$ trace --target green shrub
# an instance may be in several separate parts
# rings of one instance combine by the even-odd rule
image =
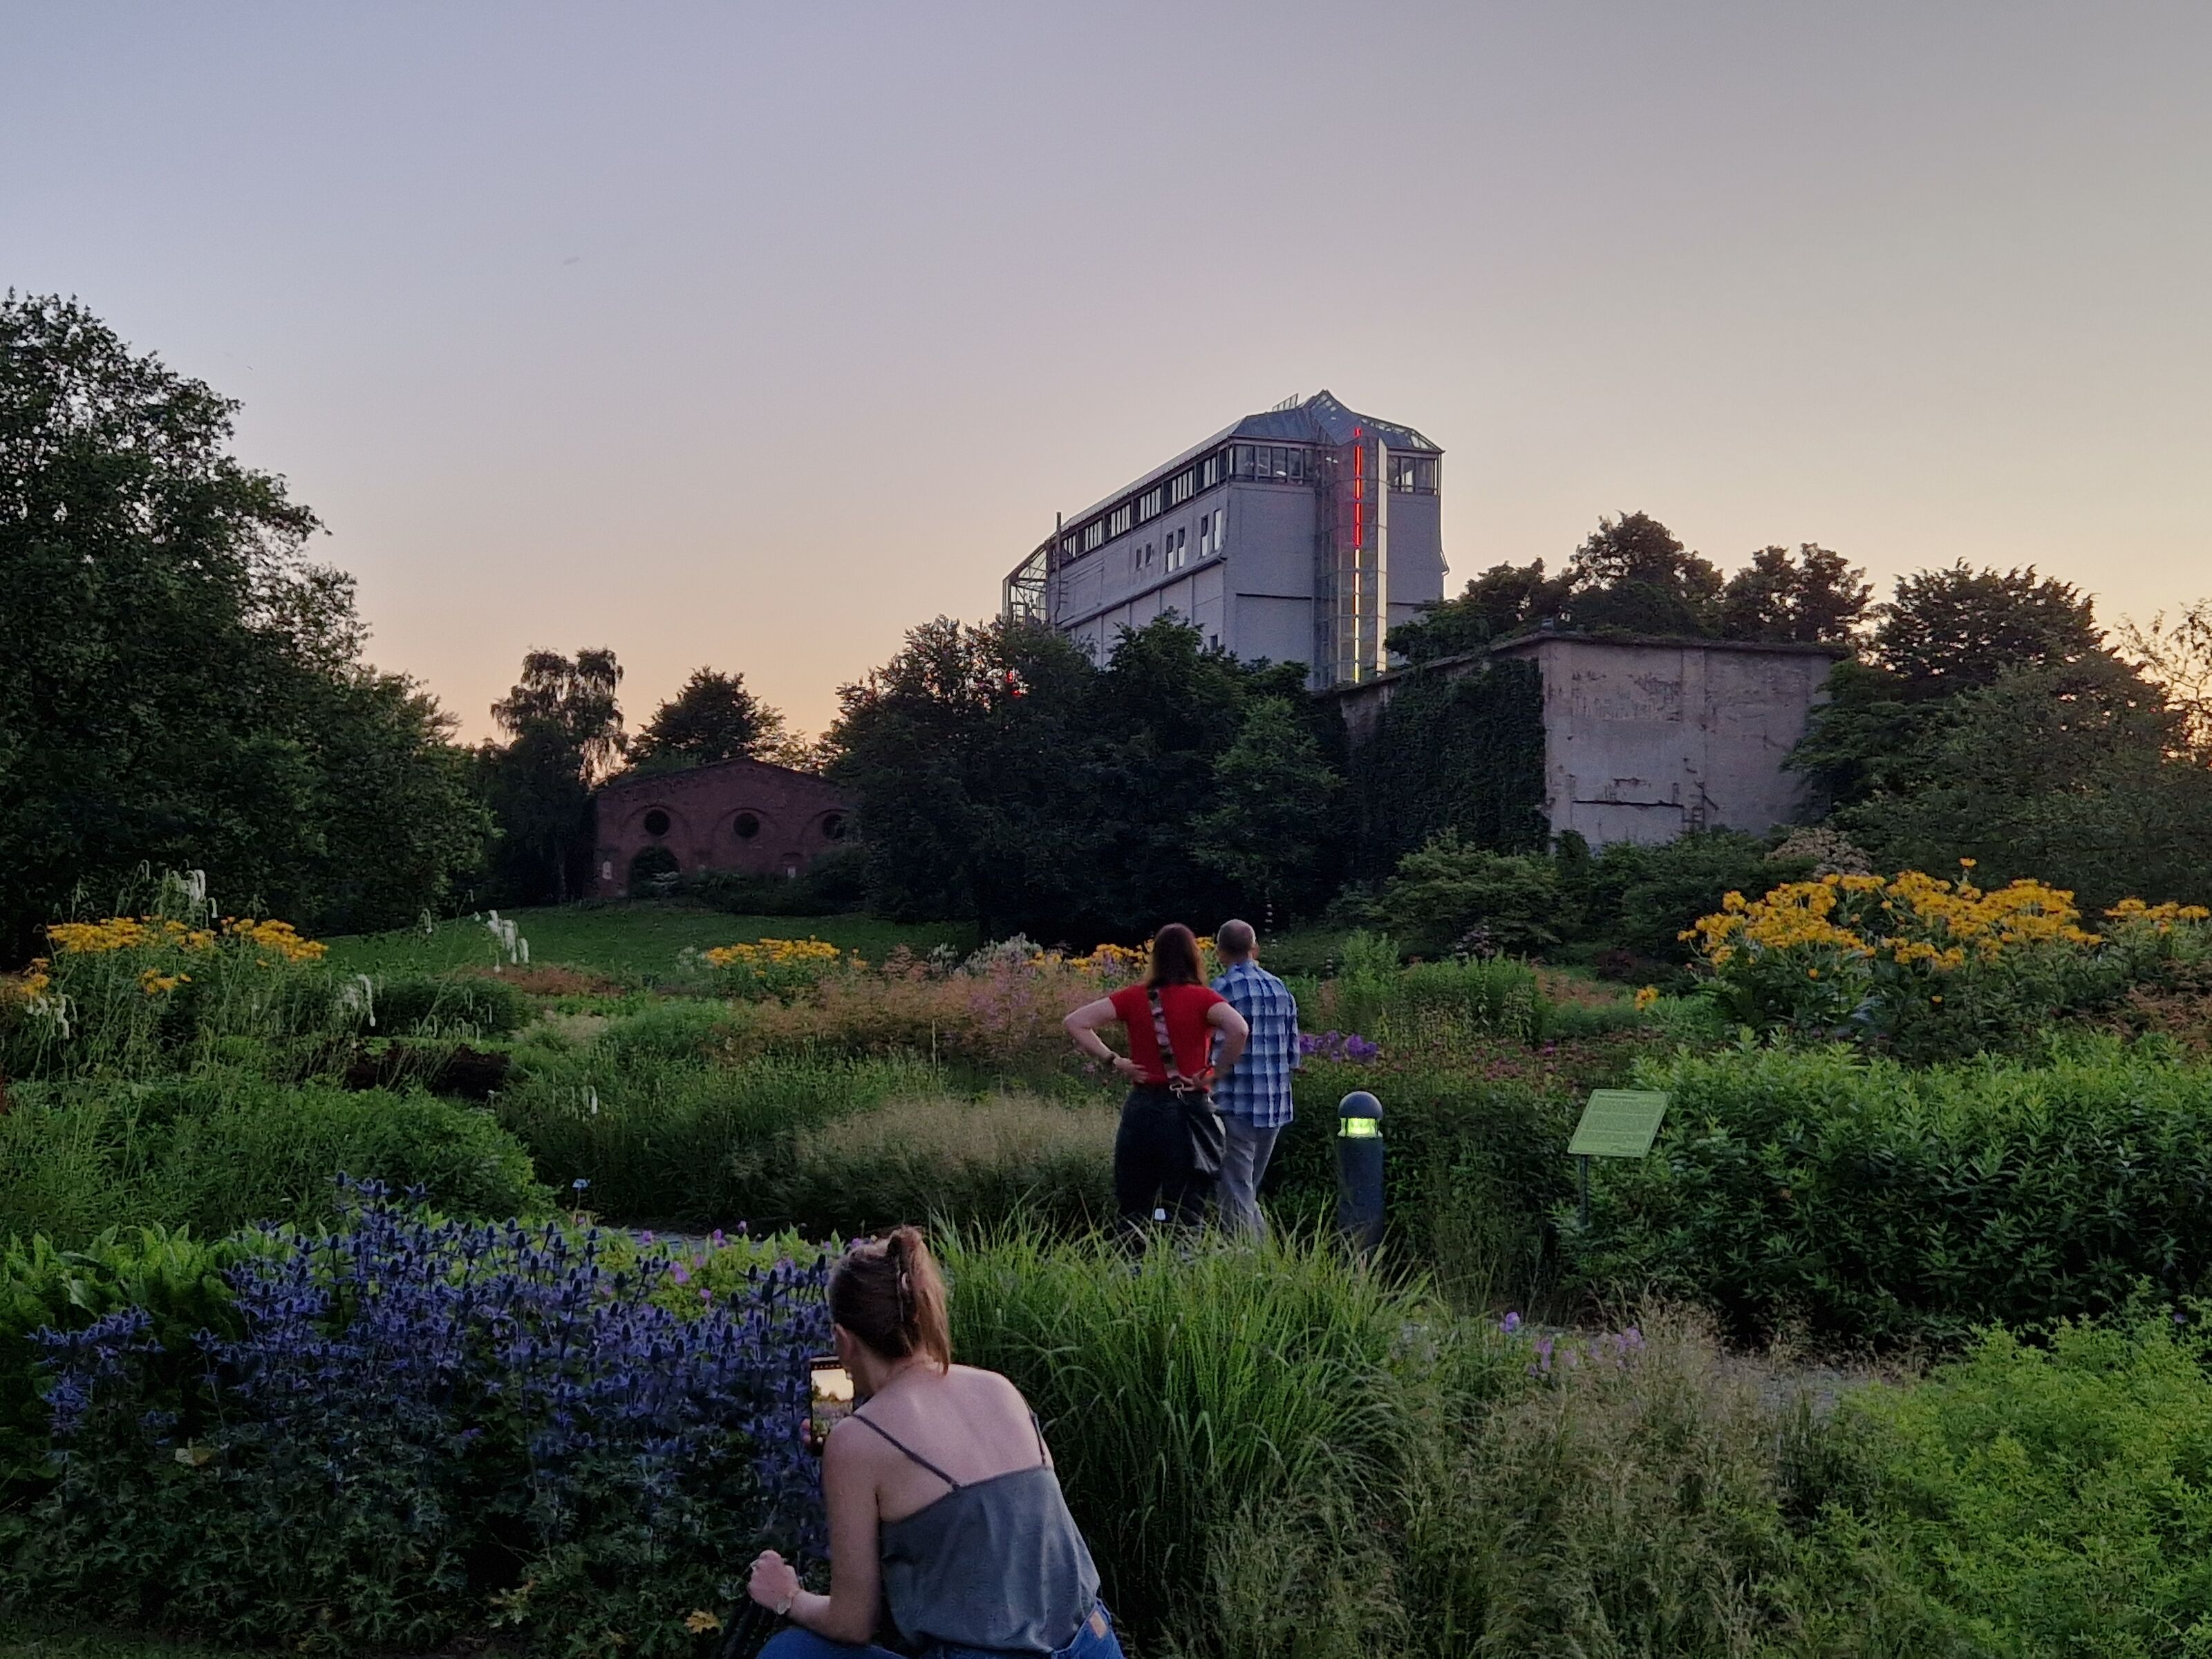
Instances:
[[[1602,1160],[1596,1168],[1590,1230],[1566,1229],[1569,1256],[1582,1285],[1601,1296],[1687,1296],[1715,1308],[1733,1333],[1748,1337],[1797,1327],[1827,1342],[1957,1341],[1979,1323],[2030,1324],[2118,1309],[2145,1279],[2172,1296],[2194,1292],[2212,1268],[2212,1074],[2102,1041],[2081,1043],[2039,1066],[1994,1061],[1921,1072],[1844,1052],[1732,1051],[1648,1068],[1642,1080],[1674,1096],[1656,1151],[1638,1164]]]
[[[903,1222],[998,1223],[1017,1213],[1059,1232],[1106,1227],[1115,1219],[1111,1168],[1119,1109],[1103,1099],[1076,1104],[1000,1092],[981,1099],[897,1097],[849,1116],[819,1124],[795,1136],[790,1173],[775,1215],[815,1237],[875,1232]]]
[[[1808,1574],[1822,1589],[1808,1634],[1830,1651],[1876,1651],[1868,1636],[1885,1627],[1894,1653],[2111,1656],[2112,1659],[2212,1654],[2212,1346],[2201,1323],[2179,1326],[2163,1310],[2112,1326],[2062,1325],[2043,1347],[2002,1332],[1986,1333],[1966,1358],[1939,1368],[1916,1387],[1871,1389],[1847,1397],[1828,1437],[1817,1492],[1826,1506],[1806,1553]]]
[[[433,1206],[459,1217],[500,1217],[527,1212],[544,1202],[526,1152],[484,1111],[419,1093],[350,1092],[323,1085],[283,1086],[247,1073],[204,1071],[191,1077],[138,1085],[104,1082],[15,1085],[12,1109],[0,1119],[0,1236],[41,1234],[68,1248],[116,1226],[188,1227],[201,1237],[219,1237],[254,1221],[318,1222],[336,1214],[337,1175],[425,1188]]]
[[[1595,949],[1624,953],[1634,963],[1686,963],[1692,957],[1692,946],[1680,936],[1702,916],[1717,910],[1729,891],[1755,892],[1811,874],[1813,860],[1777,860],[1760,838],[1733,830],[1693,830],[1661,845],[1613,842],[1593,857],[1560,859],[1568,880],[1564,897],[1578,908],[1577,933]]]
[[[800,878],[730,872],[705,872],[678,882],[676,891],[709,908],[732,915],[771,916],[819,916],[860,911],[866,903],[866,853],[857,843],[818,855]]]
[[[434,975],[392,975],[376,982],[373,1001],[376,1030],[385,1035],[431,1035],[482,1038],[514,1033],[529,1024],[537,1012],[532,1000],[517,988],[496,977],[477,974]]]
[[[41,1328],[81,1329],[102,1316],[133,1306],[152,1316],[151,1336],[173,1355],[188,1355],[196,1333],[210,1329],[232,1334],[231,1291],[222,1273],[255,1246],[252,1239],[205,1242],[185,1231],[155,1227],[111,1228],[72,1250],[59,1249],[43,1236],[11,1241],[0,1255],[0,1493],[40,1485],[49,1476],[48,1409],[40,1391],[40,1351],[32,1336]],[[185,1377],[173,1369],[163,1390],[172,1396],[185,1386]],[[173,1398],[155,1402],[173,1407]]]
[[[1540,951],[1561,943],[1561,892],[1558,867],[1541,854],[1502,854],[1461,839],[1457,832],[1448,830],[1404,857],[1373,904],[1379,921],[1417,954],[1433,957],[1467,948],[1480,953]]]

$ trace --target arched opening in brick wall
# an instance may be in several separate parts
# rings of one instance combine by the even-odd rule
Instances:
[[[629,890],[634,896],[647,896],[664,892],[673,887],[680,874],[680,867],[676,854],[665,845],[653,845],[641,849],[631,860],[629,875]]]

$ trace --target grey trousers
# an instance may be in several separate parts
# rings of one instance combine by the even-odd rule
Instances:
[[[1279,1126],[1260,1127],[1249,1117],[1224,1113],[1225,1144],[1216,1192],[1220,1225],[1226,1231],[1264,1236],[1266,1226],[1256,1194],[1281,1129]]]

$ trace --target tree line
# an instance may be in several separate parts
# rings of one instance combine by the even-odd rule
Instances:
[[[21,961],[56,915],[123,909],[163,869],[203,869],[228,909],[279,915],[329,932],[398,927],[460,903],[528,902],[573,894],[586,846],[588,793],[614,766],[672,767],[745,754],[790,761],[804,747],[736,676],[702,670],[629,742],[614,693],[621,674],[612,652],[532,653],[513,691],[493,709],[501,738],[473,747],[455,742],[455,722],[422,684],[368,664],[352,578],[308,556],[320,522],[276,477],[242,465],[229,451],[237,404],[129,346],[79,302],[10,293],[0,297],[0,962]]]
[[[1441,725],[1391,740],[1461,756],[1444,777],[1414,752],[1349,754],[1331,704],[1306,694],[1303,665],[1239,663],[1170,617],[1122,636],[1103,664],[1040,626],[938,619],[911,630],[891,660],[842,691],[835,725],[810,746],[735,673],[702,667],[633,735],[625,731],[612,650],[533,651],[493,714],[498,737],[468,746],[425,687],[368,664],[351,579],[307,556],[319,521],[275,478],[230,454],[234,402],[135,351],[76,302],[9,294],[0,317],[0,953],[20,959],[57,913],[117,908],[143,870],[204,868],[225,899],[332,932],[392,927],[458,906],[562,901],[584,890],[592,792],[618,770],[680,769],[743,756],[825,770],[858,800],[867,896],[878,910],[1079,942],[1142,934],[1164,915],[1310,915],[1381,879],[1431,840],[1517,854],[1533,851],[1526,743],[1470,764],[1464,746],[1527,721],[1525,687],[1466,675],[1402,696],[1409,712],[1433,702]],[[1390,635],[1390,648],[1418,672],[1531,630],[1841,644],[1850,648],[1795,756],[1820,816],[1886,866],[1977,859],[1984,875],[2033,874],[2103,896],[2203,898],[2212,865],[2212,604],[2107,631],[2087,594],[2036,572],[1952,567],[1908,574],[1878,605],[1864,573],[1816,544],[1761,548],[1728,576],[1644,512],[1603,519],[1561,566],[1498,564]]]

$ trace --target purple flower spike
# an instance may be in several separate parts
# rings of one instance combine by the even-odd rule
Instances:
[[[1522,1318],[1517,1311],[1509,1311],[1502,1322],[1501,1328],[1504,1334],[1510,1335],[1518,1333],[1522,1326]]]
[[[757,1264],[723,1297],[698,1286],[699,1304],[679,1312],[651,1299],[664,1271],[678,1285],[690,1275],[683,1261],[612,1264],[599,1232],[571,1233],[565,1222],[439,1222],[369,1183],[349,1184],[346,1220],[321,1238],[263,1228],[258,1248],[228,1270],[239,1334],[191,1337],[229,1424],[279,1468],[316,1470],[339,1493],[386,1481],[398,1467],[425,1484],[427,1504],[449,1504],[463,1488],[441,1484],[453,1448],[479,1442],[486,1405],[514,1433],[544,1507],[545,1542],[564,1542],[585,1507],[619,1503],[637,1526],[660,1525],[726,1491],[734,1457],[750,1462],[762,1528],[792,1537],[801,1557],[818,1562],[825,1547],[817,1460],[793,1443],[808,1407],[809,1358],[830,1346],[824,1263],[817,1255]],[[81,1433],[167,1436],[175,1425],[167,1413],[146,1411],[161,1351],[144,1311],[127,1309],[77,1332],[39,1331],[51,1431],[65,1453]]]

